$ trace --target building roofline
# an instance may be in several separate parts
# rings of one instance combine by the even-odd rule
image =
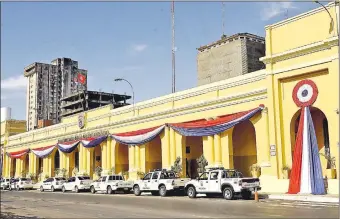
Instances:
[[[246,33],[238,33],[236,34],[222,38],[221,39],[209,44],[202,46],[196,49],[201,52],[217,45],[219,45],[227,42],[231,40],[233,40],[240,37],[247,37],[254,38],[256,39],[264,42],[265,40],[265,38],[254,34]]]
[[[131,99],[131,96],[127,95],[117,94],[104,92],[96,91],[92,91],[86,90],[88,91],[80,91],[76,93],[69,95],[60,99],[62,101],[64,101],[72,97],[75,97],[84,93],[91,94],[103,95],[103,94],[107,96],[114,97],[116,96],[125,97],[126,100]]]

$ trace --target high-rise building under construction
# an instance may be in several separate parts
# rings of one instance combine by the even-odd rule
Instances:
[[[68,58],[57,58],[50,63],[52,64],[41,63],[35,62],[28,66],[24,70],[24,76],[28,79],[26,99],[27,103],[26,116],[28,130],[34,130],[38,125],[38,121],[47,120],[54,124],[60,122],[61,108],[61,98],[65,97],[83,90],[87,90],[87,70],[79,69],[78,66],[78,62]]]

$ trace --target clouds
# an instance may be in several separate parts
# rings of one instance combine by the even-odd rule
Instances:
[[[132,48],[133,51],[136,52],[141,52],[145,51],[148,47],[148,45],[144,44],[136,44],[138,45],[133,45]]]
[[[12,98],[16,98],[25,97],[26,88],[27,84],[27,80],[23,75],[19,75],[19,76],[10,77],[6,79],[1,80],[1,99],[2,101],[11,99]]]
[[[266,21],[271,19],[279,15],[283,14],[289,9],[297,9],[297,7],[292,4],[294,3],[290,2],[273,2],[269,3],[266,3],[264,8],[263,8],[261,12],[262,20]]]
[[[7,79],[1,80],[1,89],[4,90],[25,90],[27,85],[27,79],[22,75],[18,75],[20,76],[16,76],[8,78]]]

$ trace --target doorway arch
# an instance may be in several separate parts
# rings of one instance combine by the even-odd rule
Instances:
[[[234,127],[232,135],[233,143],[233,156],[234,168],[239,171],[243,173],[244,176],[252,176],[251,172],[250,167],[257,163],[257,158],[256,137],[255,128],[253,124],[249,120],[241,122]]]
[[[330,149],[329,140],[328,121],[326,116],[323,112],[323,111],[318,108],[314,107],[310,107],[310,110],[313,123],[317,140],[318,148],[320,154],[326,155],[330,155],[331,153]],[[300,108],[292,117],[290,126],[291,128],[291,156],[293,160],[293,158],[295,146],[296,136],[298,131],[298,127],[301,113],[301,109]],[[325,170],[330,167],[328,164],[327,160],[324,156],[320,156],[321,165],[323,173],[325,173]]]

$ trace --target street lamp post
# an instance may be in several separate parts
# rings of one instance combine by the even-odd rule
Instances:
[[[128,80],[121,78],[117,78],[113,80],[116,82],[121,81],[125,81],[126,82],[130,85],[132,92],[133,106],[133,115],[135,115],[135,103],[134,99],[135,95],[134,94],[134,90],[132,85]]]

